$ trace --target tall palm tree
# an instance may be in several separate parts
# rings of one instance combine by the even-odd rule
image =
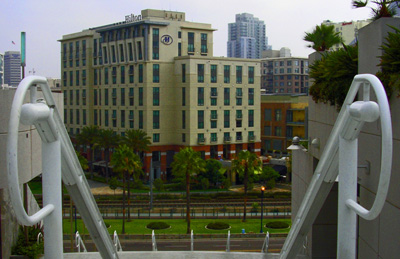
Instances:
[[[252,152],[242,150],[232,162],[232,171],[234,171],[238,173],[242,178],[243,176],[244,192],[244,203],[243,220],[241,221],[245,222],[246,220],[247,194],[249,178],[253,175],[254,175],[254,171],[259,171],[261,166],[261,161],[255,153],[250,153]]]
[[[113,165],[113,171],[119,172],[121,177],[123,181],[123,215],[122,234],[125,234],[125,206],[126,208],[125,201],[126,179],[132,175],[136,175],[140,173],[142,169],[142,164],[139,157],[127,146],[124,144],[117,148],[113,154],[111,161],[111,165]]]
[[[88,158],[89,162],[89,166],[91,177],[92,179],[93,177],[93,172],[94,152],[94,146],[96,143],[98,135],[99,135],[100,129],[98,126],[92,125],[90,126],[86,126],[81,129],[80,133],[76,135],[76,139],[79,145],[83,145],[91,147],[90,148],[91,154],[90,158]]]
[[[148,152],[149,148],[150,143],[151,145],[150,138],[145,131],[138,129],[130,129],[125,132],[125,135],[122,141],[124,143],[135,152],[135,154],[139,155],[140,158],[142,158],[142,152],[147,150]],[[130,220],[130,179],[128,179],[128,220]]]
[[[328,25],[322,24],[319,26],[317,25],[313,32],[309,33],[306,32],[306,34],[303,39],[306,41],[311,42],[312,44],[308,46],[319,52],[327,51],[328,50],[333,46],[336,44],[342,43],[342,39],[339,33],[340,32],[335,32],[334,27],[333,25]]]
[[[173,174],[178,177],[185,177],[186,189],[186,212],[187,230],[187,234],[190,234],[191,229],[190,226],[190,179],[192,175],[195,175],[205,170],[205,161],[201,157],[200,153],[195,151],[190,147],[182,148],[178,153],[174,155],[174,160],[171,165]]]
[[[97,141],[99,147],[104,148],[104,153],[106,165],[106,181],[108,182],[109,173],[109,169],[108,164],[109,166],[110,152],[110,148],[117,147],[120,141],[120,137],[111,129],[101,129],[98,136]]]

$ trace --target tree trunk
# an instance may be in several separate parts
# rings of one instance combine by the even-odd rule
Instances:
[[[128,183],[128,221],[130,221],[130,176],[128,173],[127,185]]]
[[[243,218],[242,222],[246,222],[246,217],[247,201],[247,192],[248,176],[248,170],[246,166],[244,173],[244,183],[243,181],[244,185],[244,205]]]
[[[125,185],[125,173],[124,171],[123,175],[122,179],[123,177],[123,215],[122,230],[122,234],[125,234],[125,188],[126,190]]]
[[[187,205],[186,215],[187,225],[187,234],[189,234],[191,233],[190,222],[190,176],[189,172],[186,172],[186,191]]]

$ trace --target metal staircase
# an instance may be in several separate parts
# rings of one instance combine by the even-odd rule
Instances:
[[[237,258],[244,256],[251,258],[305,258],[298,254],[308,233],[334,182],[339,177],[338,258],[356,258],[356,214],[370,221],[378,216],[384,204],[388,190],[392,159],[392,137],[390,112],[386,94],[380,81],[374,75],[358,75],[354,79],[337,121],[333,129],[297,215],[292,224],[292,228],[280,254],[250,253],[212,253],[196,251],[172,254],[171,252],[159,252],[138,253],[120,252],[121,258],[150,256],[154,258],[183,258],[187,255],[193,258],[206,258],[212,255],[215,258]],[[13,101],[10,119],[9,136],[7,146],[8,183],[11,200],[19,222],[24,225],[33,225],[44,219],[45,258],[63,258],[61,203],[61,178],[78,209],[102,258],[120,258],[116,250],[117,246],[112,241],[91,192],[64,125],[60,117],[45,77],[31,76],[24,79],[18,87]],[[29,125],[35,125],[42,140],[43,196],[44,207],[34,215],[28,216],[23,206],[18,182],[18,127],[20,122]],[[376,200],[369,211],[356,203],[357,167],[357,138],[364,123],[376,121],[379,117],[381,123],[382,139],[381,174]],[[36,97],[37,87],[41,88],[45,100],[38,102]],[[363,101],[353,102],[360,88],[362,91]],[[370,101],[370,89],[374,90],[377,102]],[[30,90],[30,103],[23,103],[28,90]],[[98,258],[94,253],[85,253],[85,258]],[[66,258],[74,258],[69,253]]]

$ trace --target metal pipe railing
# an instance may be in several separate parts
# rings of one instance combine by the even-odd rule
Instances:
[[[78,251],[79,254],[81,251],[81,246],[82,246],[84,250],[83,252],[87,252],[87,250],[80,235],[78,231],[77,231],[75,235],[75,245]]]
[[[115,229],[113,236],[113,240],[115,248],[117,252],[123,251],[122,248],[119,238]]]

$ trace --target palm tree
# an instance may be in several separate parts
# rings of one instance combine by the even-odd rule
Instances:
[[[126,186],[125,184],[127,176],[129,179],[131,175],[137,174],[141,172],[142,164],[139,157],[127,146],[124,144],[117,148],[113,154],[111,161],[111,165],[113,165],[113,171],[119,172],[121,177],[123,181],[123,215],[122,234],[125,234],[125,192]]]
[[[98,146],[102,148],[104,148],[104,153],[106,165],[106,180],[108,183],[109,171],[109,167],[108,167],[110,156],[110,148],[117,147],[120,141],[120,137],[111,129],[101,129],[98,136],[97,141]]]
[[[340,32],[335,32],[334,27],[333,25],[328,25],[322,24],[319,26],[317,25],[315,29],[314,29],[312,33],[307,33],[306,31],[306,34],[303,39],[306,41],[310,42],[313,44],[308,46],[319,52],[327,51],[328,50],[333,46],[336,44],[342,43],[342,39],[339,33]]]
[[[93,178],[93,172],[94,152],[94,146],[96,143],[98,135],[99,135],[100,129],[98,126],[92,125],[90,126],[86,126],[81,129],[80,133],[76,135],[76,139],[79,145],[83,145],[88,146],[90,147],[91,153],[89,164],[90,174],[91,174],[91,178]]]
[[[241,220],[245,223],[246,219],[247,195],[249,178],[253,175],[255,170],[260,171],[261,161],[255,153],[252,153],[248,151],[241,151],[237,156],[232,162],[232,171],[236,171],[242,178],[243,176],[244,192],[244,205],[243,220]]]
[[[186,189],[186,212],[187,230],[187,234],[190,234],[190,229],[191,231],[190,224],[190,179],[192,175],[195,175],[205,170],[205,161],[201,158],[200,153],[195,151],[190,147],[182,148],[178,153],[174,155],[174,160],[171,165],[173,174],[178,177],[185,177]]]
[[[392,17],[397,14],[396,13],[396,8],[398,5],[398,0],[379,0],[375,1],[372,1],[372,3],[376,4],[378,8],[371,8],[373,15],[372,19],[374,20],[378,20],[379,18],[386,17]],[[366,7],[368,3],[368,0],[362,1],[353,0],[352,3],[353,7],[358,8]]]
[[[139,155],[140,158],[142,158],[142,152],[147,150],[148,152],[149,148],[150,143],[151,145],[150,138],[145,131],[138,129],[130,129],[125,132],[125,135],[122,141],[124,143],[135,152],[135,154]],[[130,179],[128,179],[128,220],[130,220]]]

